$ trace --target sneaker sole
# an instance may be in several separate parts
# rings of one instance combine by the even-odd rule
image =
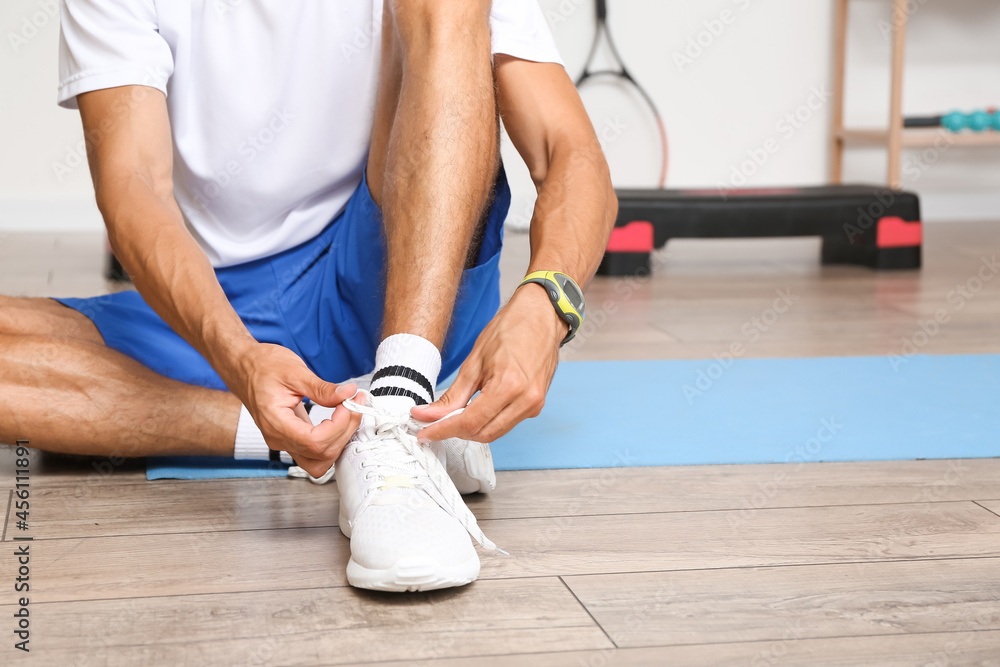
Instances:
[[[415,557],[400,558],[390,569],[370,569],[360,565],[352,557],[347,566],[347,577],[349,584],[357,588],[381,591],[398,592],[427,591],[467,585],[475,580],[479,576],[480,566],[478,555],[474,554],[472,558],[458,565],[446,567],[431,559]]]
[[[454,566],[445,566],[430,558],[409,557],[400,559],[389,569],[371,569],[358,564],[351,556],[346,571],[348,582],[353,587],[371,590],[394,592],[408,592],[427,591],[467,585],[477,579],[480,571],[480,561],[477,553],[473,552],[472,557],[465,562]],[[346,517],[339,514],[339,526],[342,534],[350,540],[352,530]]]

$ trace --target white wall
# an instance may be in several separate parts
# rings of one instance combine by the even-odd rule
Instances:
[[[637,78],[649,88],[664,113],[671,144],[670,186],[714,187],[729,180],[751,152],[773,137],[780,148],[746,181],[748,186],[816,184],[826,180],[829,104],[823,105],[793,133],[778,131],[777,122],[807,101],[813,88],[829,88],[833,0],[608,0],[611,26],[623,56]],[[100,224],[85,163],[76,151],[82,136],[77,113],[55,107],[57,21],[49,16],[56,0],[2,0],[0,22],[0,229],[96,229]],[[989,0],[909,0],[916,9],[912,18],[904,109],[911,115],[1000,104],[1000,3]],[[1000,219],[1000,148],[955,149],[905,184],[923,195],[926,219]],[[889,42],[880,31],[879,21],[889,19],[889,0],[852,0],[847,121],[853,124],[882,124],[887,108]],[[659,162],[655,128],[640,106],[613,86],[597,84],[583,93],[597,127],[624,126],[622,133],[605,145],[617,185],[654,185]],[[592,0],[541,0],[571,75],[579,73],[593,34]],[[847,155],[847,180],[883,182],[884,153],[855,149]],[[507,145],[505,154],[515,190],[513,223],[528,219],[533,193],[526,172]],[[728,9],[732,20],[690,64],[680,67],[674,57]]]
[[[93,192],[86,163],[77,152],[83,135],[78,114],[56,107],[58,21],[56,0],[4,0],[0,9],[0,136],[4,137],[0,143],[0,230],[27,229],[100,229],[100,216],[93,201]],[[55,167],[60,163],[68,166],[68,174]]]
[[[831,103],[825,104],[791,134],[776,125],[808,100],[814,88],[829,89],[832,73],[833,0],[608,0],[611,29],[626,64],[654,97],[666,121],[671,157],[667,184],[672,187],[712,187],[732,182],[736,170],[771,137],[779,148],[747,181],[746,186],[817,184],[826,182]],[[904,109],[911,116],[1000,105],[1000,3],[990,0],[909,0],[915,11],[911,16]],[[951,149],[925,171],[918,152],[908,152],[903,163],[920,176],[904,178],[904,185],[922,194],[925,220],[1000,219],[1000,148]],[[888,109],[890,40],[883,30],[890,19],[890,0],[851,0],[846,123],[857,126],[885,126]],[[625,132],[605,146],[616,186],[654,186],[660,166],[656,129],[636,97],[629,99],[611,85],[586,89],[582,94],[597,129],[625,124]],[[582,69],[595,25],[591,0],[541,0],[570,73],[574,78]],[[846,181],[885,183],[885,150],[850,149],[846,158]],[[532,187],[524,171],[511,166],[515,190],[515,221],[531,212]],[[677,59],[699,35],[705,46],[688,64]],[[730,22],[719,31],[718,21],[725,11]],[[513,152],[507,148],[507,163],[514,163]],[[719,35],[704,33],[711,26]]]

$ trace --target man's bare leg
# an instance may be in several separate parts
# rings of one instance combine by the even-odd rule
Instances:
[[[28,299],[0,296],[0,423],[0,442],[12,443],[18,439],[28,439],[34,447],[57,452],[97,455],[138,456],[170,454],[231,455],[240,408],[239,399],[227,392],[211,390],[171,380],[152,371],[124,355],[106,347],[96,327],[86,316],[48,299]]]
[[[473,234],[487,204],[496,174],[498,126],[491,58],[488,0],[448,2],[440,0],[391,0],[384,4],[380,83],[367,174],[373,197],[383,210],[387,247],[386,304],[382,335],[406,333],[422,336],[440,349],[444,341]]]

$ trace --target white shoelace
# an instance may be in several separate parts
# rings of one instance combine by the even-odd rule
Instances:
[[[486,549],[509,555],[486,537],[438,458],[430,448],[419,443],[415,434],[424,425],[406,414],[391,413],[376,406],[363,405],[349,399],[341,404],[347,409],[373,419],[375,423],[375,436],[366,442],[353,444],[360,451],[370,450],[373,454],[369,460],[375,461],[373,474],[383,478],[397,475],[411,478],[416,488],[424,492],[442,508],[460,522],[473,538]],[[374,486],[363,500],[355,515],[359,516],[368,506],[374,497]],[[397,442],[402,444],[402,448],[396,446]]]
[[[320,477],[315,477],[299,466],[295,465],[290,466],[287,471],[287,476],[292,478],[309,479],[313,484],[323,485],[331,481],[334,477],[336,465],[332,463],[327,472]]]

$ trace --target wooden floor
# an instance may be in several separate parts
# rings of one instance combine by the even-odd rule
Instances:
[[[510,558],[484,555],[481,580],[464,589],[403,596],[361,592],[345,585],[349,544],[337,528],[337,490],[296,480],[146,481],[139,462],[70,460],[35,454],[32,462],[31,665],[321,665],[375,663],[398,665],[938,665],[1000,665],[1000,459],[677,467],[499,473],[496,493],[469,500],[486,533],[511,552]],[[814,240],[676,242],[658,256],[652,280],[598,280],[589,291],[591,327],[565,358],[709,358],[739,340],[753,357],[899,354],[906,338],[929,354],[1000,353],[1000,278],[980,283],[1000,249],[1000,225],[928,225],[923,272],[879,273],[859,268],[822,268]],[[93,236],[10,235],[0,241],[0,292],[19,294],[87,295],[103,289],[100,239]],[[12,645],[14,517],[9,517],[0,553],[0,664],[18,664]],[[503,268],[508,291],[526,262],[526,237],[510,234]],[[756,325],[771,306],[779,291],[794,303],[763,331]],[[0,503],[13,483],[13,454],[0,449]],[[943,309],[949,318],[932,337],[916,336],[923,321]],[[664,443],[670,447],[670,425],[653,423]]]

